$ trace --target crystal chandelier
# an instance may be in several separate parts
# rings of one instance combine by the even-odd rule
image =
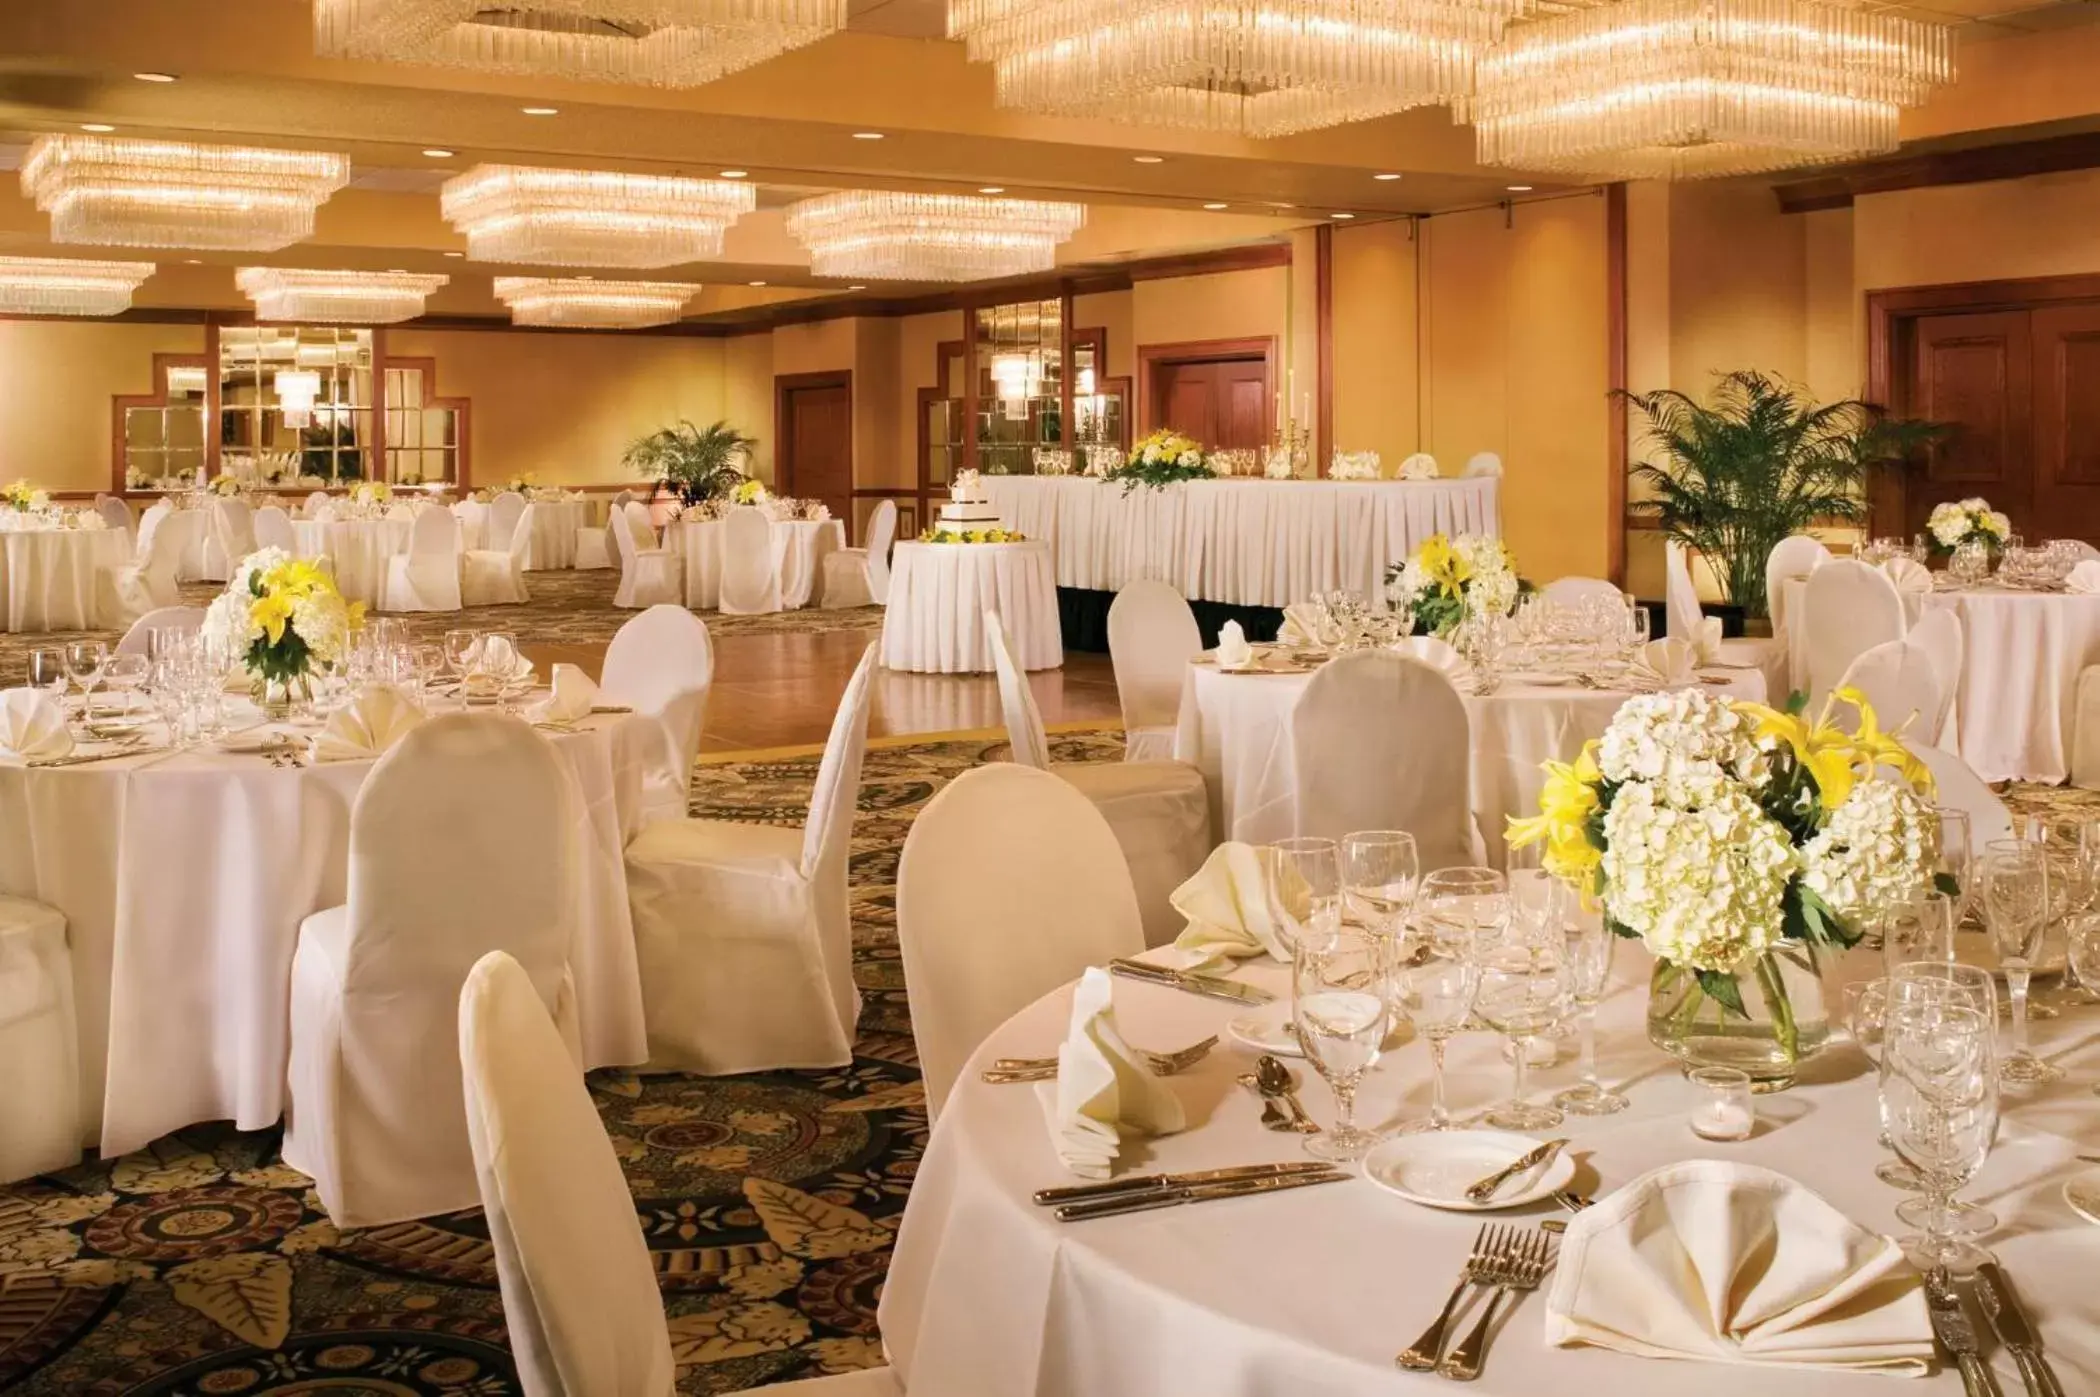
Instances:
[[[441,65],[528,76],[673,87],[697,86],[843,29],[849,0],[516,0],[509,4],[480,0],[314,0],[315,47],[319,56]]]
[[[1482,57],[1470,109],[1480,160],[1494,165],[1626,178],[1676,178],[1729,175],[1849,159],[1896,149],[1899,108],[1920,104],[1931,89],[1953,80],[1953,37],[1947,27],[1817,0],[1621,0],[1510,30],[1506,43]]]
[[[811,251],[815,274],[829,277],[932,281],[968,281],[1047,271],[1055,265],[1055,248],[1085,224],[1085,206],[1073,203],[884,191],[843,191],[796,202],[787,211],[788,231]]]
[[[514,325],[578,328],[640,328],[672,323],[679,320],[687,303],[700,288],[692,284],[564,278],[558,279],[495,277],[494,294],[510,308]]]
[[[1032,111],[1277,136],[1456,99],[1469,90],[1475,59],[1527,5],[1527,0],[1174,0],[1133,6],[1125,0],[949,0],[948,35],[966,41],[970,59],[993,62],[998,103]]]
[[[422,314],[428,296],[450,282],[448,275],[399,272],[325,271],[252,266],[237,271],[236,285],[255,302],[259,319],[266,321],[381,325],[401,322]]]
[[[273,388],[281,409],[285,425],[292,430],[302,430],[311,425],[314,405],[323,386],[319,372],[306,369],[278,370],[273,377]]]
[[[741,182],[483,164],[446,182],[441,199],[444,216],[468,238],[469,256],[478,261],[574,266],[657,268],[721,256],[724,232],[733,221],[756,206],[756,190]]]
[[[156,272],[156,264],[13,257],[0,257],[0,313],[29,315],[112,316],[129,308],[136,288]]]
[[[349,181],[350,161],[339,154],[74,135],[46,135],[34,142],[21,169],[22,188],[51,218],[53,240],[61,243],[258,251],[277,250],[313,235],[315,209]]]

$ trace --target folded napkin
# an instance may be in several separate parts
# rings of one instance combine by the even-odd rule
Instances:
[[[1907,595],[1927,594],[1933,591],[1934,584],[1931,572],[1926,566],[1909,557],[1896,557],[1883,564],[1883,570],[1900,593]]]
[[[1474,681],[1471,668],[1452,644],[1433,636],[1408,636],[1397,640],[1392,647],[1394,651],[1423,661],[1440,670],[1455,683],[1470,687]]]
[[[1323,605],[1315,602],[1290,604],[1284,608],[1284,620],[1279,630],[1278,642],[1283,645],[1321,647],[1332,642],[1332,623]]]
[[[401,690],[391,685],[373,684],[360,691],[350,702],[330,716],[311,742],[311,755],[314,761],[363,760],[373,758],[386,751],[426,718],[422,709]]]
[[[2100,594],[2100,560],[2088,560],[2077,563],[2067,575],[2064,585],[2066,592],[2083,595]]]
[[[1215,654],[1216,662],[1221,668],[1234,669],[1245,667],[1253,658],[1252,648],[1245,637],[1243,629],[1239,622],[1229,619],[1221,626]]]
[[[1411,481],[1437,479],[1440,474],[1437,464],[1433,456],[1427,453],[1414,453],[1403,460],[1398,471],[1398,479]]]
[[[1771,1365],[1776,1368],[1882,1370],[1902,1375],[1921,1375],[1934,1352],[1929,1321],[1916,1273],[1893,1241],[1864,1229],[1795,1181],[1768,1169],[1717,1160],[1692,1160],[1664,1167],[1641,1177],[1569,1220],[1547,1302],[1546,1339],[1553,1346],[1591,1345],[1647,1357]]]
[[[1106,969],[1087,968],[1074,992],[1069,1034],[1059,1050],[1057,1079],[1037,1086],[1058,1158],[1074,1173],[1091,1181],[1109,1178],[1124,1133],[1156,1135],[1180,1132],[1187,1124],[1181,1102],[1122,1039],[1114,1020],[1113,983]]]
[[[47,691],[31,688],[17,688],[0,692],[0,763],[13,764],[64,757],[73,751],[73,743],[59,701]]]
[[[1720,662],[1723,651],[1723,622],[1718,618],[1702,618],[1687,636],[1679,637],[1692,645],[1696,667],[1703,668],[1714,666]]]
[[[1628,670],[1628,676],[1634,688],[1656,690],[1682,687],[1699,683],[1699,663],[1696,645],[1684,639],[1672,637],[1649,642],[1636,651]]]
[[[1170,894],[1170,904],[1188,923],[1173,945],[1200,958],[1193,965],[1216,957],[1241,958],[1267,954],[1280,961],[1290,961],[1292,918],[1307,914],[1307,887],[1296,869],[1281,865],[1273,848],[1230,841],[1214,849],[1197,872]],[[1280,875],[1288,880],[1277,889],[1283,905],[1278,908],[1270,885]]]
[[[599,686],[583,671],[573,664],[557,663],[553,667],[550,677],[550,691],[548,697],[531,706],[526,713],[530,721],[566,723],[577,721],[590,715],[600,696]]]

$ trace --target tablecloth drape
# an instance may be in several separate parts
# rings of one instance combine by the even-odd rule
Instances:
[[[798,609],[816,600],[825,555],[846,545],[843,524],[837,519],[818,520],[774,520],[771,526],[772,545],[781,578],[783,608]],[[689,608],[712,610],[718,607],[721,570],[721,520],[681,520],[668,527],[666,544],[684,558],[685,600]]]
[[[331,560],[338,587],[346,599],[376,608],[383,592],[389,559],[408,550],[414,522],[405,519],[370,519],[319,521],[308,519],[293,520],[294,533],[302,557],[325,557]]]
[[[15,529],[0,531],[0,627],[9,632],[78,631],[115,623],[117,617],[104,614],[115,601],[114,573],[127,560],[131,537],[121,530]]]
[[[1056,668],[1064,663],[1052,560],[1047,544],[1032,540],[1017,544],[968,544],[898,543],[893,554],[891,584],[882,637],[882,663],[887,669],[943,673],[989,672],[995,667],[982,615],[987,609],[998,612],[1025,670]]]

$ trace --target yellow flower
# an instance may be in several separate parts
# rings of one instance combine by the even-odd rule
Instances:
[[[249,623],[261,627],[272,646],[280,641],[289,622],[294,608],[294,597],[281,590],[266,592],[251,603],[249,610]]]
[[[1436,533],[1423,543],[1417,553],[1417,559],[1426,574],[1447,596],[1456,597],[1461,595],[1463,584],[1471,578],[1472,570],[1469,564],[1459,555],[1445,535]]]
[[[1590,842],[1587,825],[1601,804],[1598,788],[1603,778],[1595,760],[1596,741],[1586,743],[1573,763],[1550,761],[1542,765],[1547,777],[1540,798],[1540,814],[1526,819],[1510,818],[1506,837],[1510,847],[1522,847],[1543,841],[1546,847],[1542,862],[1547,872],[1585,889],[1602,853]]]
[[[1884,733],[1880,730],[1877,716],[1863,694],[1855,688],[1843,687],[1834,692],[1832,701],[1850,704],[1857,711],[1858,719],[1854,742],[1857,768],[1863,780],[1876,767],[1885,765],[1894,769],[1915,789],[1929,797],[1936,791],[1936,782],[1929,767],[1915,757],[1900,740],[1898,733]]]

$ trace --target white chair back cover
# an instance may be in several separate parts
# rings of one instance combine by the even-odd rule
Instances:
[[[1108,643],[1125,730],[1169,726],[1176,722],[1188,663],[1202,651],[1201,634],[1192,610],[1179,591],[1165,582],[1138,579],[1125,585],[1115,596],[1107,616]]]
[[[968,771],[937,794],[914,821],[900,858],[895,917],[928,1111],[936,1115],[967,1061],[990,1032],[1014,1013],[1095,965],[1145,949],[1139,909],[1123,853],[1108,823],[1086,796],[1053,774],[998,763]],[[988,934],[987,908],[997,908],[998,934]]]
[[[415,512],[410,531],[409,550],[412,568],[418,563],[433,563],[441,565],[453,562],[460,551],[460,528],[458,520],[446,509],[426,509]]]
[[[1854,661],[1875,645],[1904,638],[1907,626],[1903,600],[1884,570],[1854,559],[1833,559],[1809,574],[1799,616],[1789,620],[1801,630],[1811,706],[1819,707],[1825,695],[1837,684]]]
[[[178,580],[184,531],[168,524],[175,514],[173,506],[164,500],[148,508],[141,519],[134,559],[135,578],[120,577],[118,589],[124,605],[136,614],[176,604],[180,594]]]
[[[317,517],[320,511],[328,502],[328,497],[324,492],[316,491],[308,494],[300,507],[300,512],[304,517],[311,518]]]
[[[156,630],[171,630],[183,632],[194,632],[200,629],[207,613],[204,608],[186,606],[168,606],[147,612],[131,625],[115,648],[115,654],[144,655],[148,653],[149,637]]]
[[[164,498],[148,506],[142,513],[137,527],[135,561],[143,566],[151,539],[161,531],[162,527],[175,511],[172,503]]]
[[[810,884],[817,912],[815,923],[823,939],[820,947],[831,997],[843,1025],[856,1024],[861,1004],[853,972],[849,870],[852,837],[866,746],[873,674],[880,642],[868,644],[842,696],[820,764],[805,825],[801,871]]]
[[[334,522],[339,516],[339,509],[337,501],[328,496],[318,496],[310,512],[311,519],[316,522]]]
[[[616,514],[621,512],[626,504],[633,502],[638,498],[632,490],[623,488],[615,493],[611,500],[609,507],[609,514]]]
[[[1503,464],[1498,454],[1493,452],[1480,452],[1471,457],[1466,464],[1462,472],[1463,478],[1498,477],[1503,475]]]
[[[494,1256],[511,1348],[526,1397],[673,1397],[675,1368],[658,1284],[627,1183],[585,1083],[525,968],[504,952],[490,952],[472,965],[459,995],[456,1017],[467,1132]]]
[[[658,604],[646,608],[624,623],[609,643],[599,686],[608,702],[630,705],[639,716],[655,720],[662,734],[661,755],[648,765],[644,774],[651,812],[666,817],[683,817],[688,810],[690,773],[700,740],[713,664],[711,637],[700,618],[680,605]]]
[[[722,522],[722,555],[719,604],[724,613],[757,614],[780,610],[779,571],[773,552],[771,523],[762,510],[748,507],[730,508]]]
[[[1872,707],[1882,731],[1900,731],[1907,742],[1931,742],[1936,738],[1935,721],[1941,707],[1939,682],[1929,652],[1908,638],[1879,644],[1862,653],[1845,672],[1839,684],[1858,690]]]
[[[1938,712],[1913,734],[1920,741],[1943,742],[1950,717],[1953,712],[1965,658],[1965,637],[1958,615],[1951,609],[1928,606],[1906,635],[1906,641],[1923,649],[1932,664],[1940,698]]]
[[[894,500],[885,498],[879,502],[870,517],[866,545],[870,593],[876,603],[886,605],[890,574],[890,554],[897,530],[898,512]]]
[[[1047,769],[1050,761],[1047,733],[1023,668],[997,612],[986,610],[984,619],[987,641],[992,651],[1000,697],[1003,719],[1008,735],[1012,761],[1023,766]]]
[[[97,494],[95,506],[98,513],[109,527],[130,532],[134,530],[135,524],[129,504],[120,497],[106,494]]]
[[[1790,619],[1787,615],[1784,583],[1790,579],[1808,577],[1833,557],[1820,541],[1809,535],[1793,535],[1775,544],[1766,561],[1767,613],[1771,620],[1775,636],[1785,636]]]
[[[1624,595],[1616,585],[1608,580],[1579,576],[1566,576],[1548,583],[1541,590],[1541,594],[1547,602],[1562,608],[1578,608],[1586,602],[1595,599],[1622,602]]]
[[[1297,786],[1297,835],[1337,839],[1354,830],[1398,829],[1414,834],[1423,871],[1475,862],[1470,797],[1470,731],[1466,709],[1451,681],[1432,664],[1408,656],[1369,651],[1343,655],[1316,671],[1293,708],[1289,724]]]
[[[1667,636],[1689,640],[1695,640],[1704,616],[1691,572],[1687,553],[1682,543],[1673,539],[1666,542],[1666,574],[1665,619]]]
[[[506,540],[502,545],[493,543],[489,546],[508,552],[521,572],[531,557],[534,525],[537,514],[538,504],[527,502],[519,512],[512,528],[507,535],[498,535]]]
[[[230,569],[257,548],[251,508],[247,501],[237,498],[217,498],[212,501],[211,514],[214,535],[227,560]]]
[[[619,512],[621,520],[636,548],[641,551],[659,547],[659,540],[646,505],[630,500],[621,505]]]
[[[1399,467],[1399,478],[1434,478],[1440,473],[1436,460],[1432,454],[1424,452],[1416,452],[1404,458]]]
[[[450,511],[439,507],[414,510],[405,567],[411,596],[396,597],[390,580],[386,602],[389,607],[418,605],[429,610],[455,610],[462,605],[462,543],[460,522]]]
[[[415,507],[407,502],[395,502],[385,512],[385,518],[394,521],[411,521],[415,517],[416,511]]]
[[[289,514],[281,507],[272,505],[259,508],[254,513],[253,526],[257,548],[280,548],[295,555],[299,552],[297,537]]]
[[[2013,822],[2009,809],[1977,772],[1956,754],[1938,747],[1918,742],[1906,742],[1906,747],[1933,772],[1936,788],[1936,804],[1965,811],[1969,817],[1972,850],[1979,858],[1989,842],[2014,838]]]
[[[527,507],[526,497],[516,491],[504,491],[496,496],[489,506],[486,522],[485,549],[492,551],[511,551],[513,537]]]

